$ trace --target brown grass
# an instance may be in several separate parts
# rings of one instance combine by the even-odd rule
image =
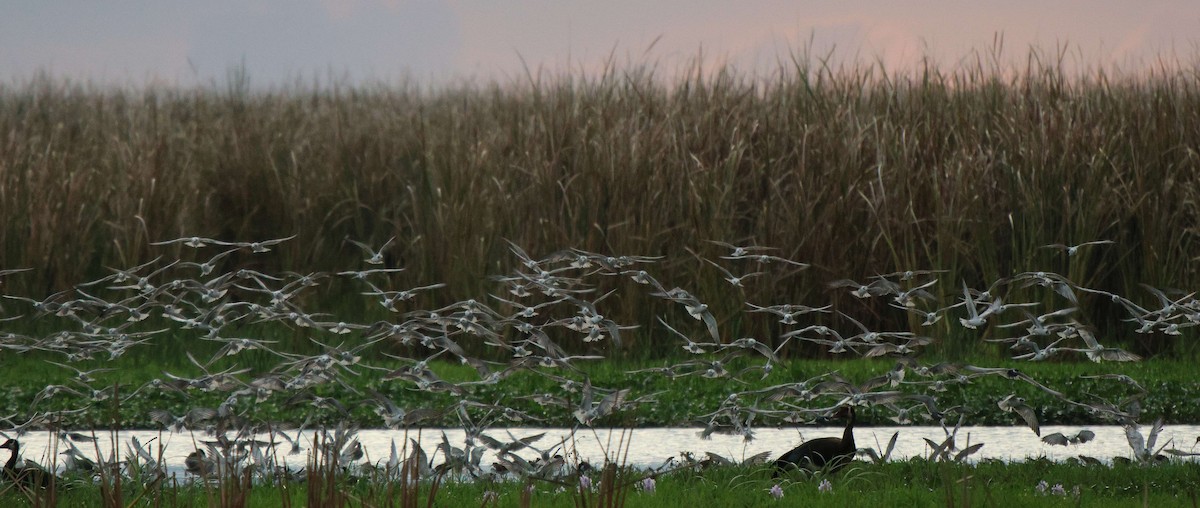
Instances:
[[[341,269],[361,254],[344,237],[379,243],[398,236],[390,255],[414,283],[448,282],[430,305],[483,296],[495,286],[484,276],[506,272],[515,262],[502,239],[510,239],[537,257],[567,247],[617,254],[667,255],[670,262],[654,267],[662,280],[691,283],[717,312],[752,302],[838,303],[871,320],[873,311],[827,291],[825,282],[915,268],[948,268],[948,279],[987,282],[1027,269],[1057,271],[1084,285],[1137,295],[1139,282],[1167,288],[1197,286],[1196,238],[1200,200],[1200,83],[1193,68],[1140,76],[1110,75],[1103,70],[1072,76],[1034,50],[1024,71],[1004,73],[986,63],[949,73],[932,66],[909,74],[887,74],[870,65],[836,69],[801,54],[770,79],[752,79],[724,69],[662,84],[651,67],[613,68],[599,76],[563,75],[503,83],[469,83],[430,90],[410,81],[386,86],[315,86],[253,91],[233,78],[228,88],[115,90],[42,77],[0,88],[0,268],[36,267],[37,273],[7,277],[5,291],[44,294],[162,254],[194,256],[187,248],[151,248],[149,241],[196,235],[232,240],[259,240],[297,234],[261,267],[275,272]],[[816,265],[798,274],[776,271],[749,284],[745,295],[726,289],[714,269],[685,255],[687,247],[711,258],[723,252],[707,238],[780,247],[778,254]],[[611,302],[630,323],[653,323],[668,303],[618,299]],[[1119,245],[1069,259],[1039,245],[1114,239]],[[638,334],[631,333],[626,348],[640,351]],[[229,262],[254,265],[262,260],[242,256]]]

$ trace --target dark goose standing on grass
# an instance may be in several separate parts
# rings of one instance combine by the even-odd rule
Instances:
[[[849,463],[855,457],[857,450],[853,434],[853,427],[855,420],[854,407],[844,406],[837,411],[834,416],[847,418],[847,422],[842,438],[827,437],[810,440],[805,442],[783,455],[774,462],[774,468],[773,477],[777,477],[787,469],[799,467],[811,470],[823,469],[827,467],[829,472],[836,472]]]
[[[216,465],[214,460],[208,458],[204,450],[196,450],[185,457],[185,471],[196,476],[205,477],[209,476],[214,470]]]
[[[27,487],[38,487],[47,488],[51,485],[52,475],[40,468],[27,466],[17,467],[19,456],[19,442],[15,439],[10,438],[2,444],[0,444],[0,448],[5,448],[11,450],[11,454],[3,468],[3,472],[4,480],[16,482]]]

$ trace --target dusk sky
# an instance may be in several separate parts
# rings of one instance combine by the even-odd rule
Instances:
[[[8,2],[0,15],[0,83],[27,79],[40,71],[77,80],[120,84],[165,83],[172,84],[223,83],[230,69],[244,64],[256,86],[333,76],[354,81],[411,78],[423,83],[441,83],[464,79],[508,81],[524,75],[524,66],[549,72],[596,72],[611,55],[617,64],[640,63],[656,65],[662,74],[671,75],[702,55],[706,65],[727,64],[749,73],[768,74],[780,59],[807,46],[817,55],[833,51],[835,61],[881,62],[891,70],[908,68],[925,56],[950,69],[965,59],[973,61],[972,50],[987,52],[998,34],[1003,35],[1005,63],[1023,62],[1031,45],[1050,52],[1066,47],[1068,65],[1117,66],[1126,71],[1139,71],[1163,61],[1192,66],[1200,53],[1200,2],[1185,0],[1134,2],[1112,0],[1085,2],[1049,1],[962,2],[958,1],[881,2],[853,1],[802,2],[636,1],[571,2],[563,1],[463,1],[271,0],[179,2],[152,0],[111,2],[65,1]]]

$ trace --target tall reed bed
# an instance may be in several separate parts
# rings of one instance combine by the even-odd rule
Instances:
[[[343,269],[360,252],[343,238],[375,242],[397,235],[388,260],[415,283],[447,282],[447,290],[429,296],[431,306],[498,291],[486,275],[504,273],[515,264],[504,238],[539,256],[568,246],[614,254],[668,255],[656,276],[704,295],[713,311],[727,316],[746,302],[830,303],[876,326],[913,327],[910,315],[827,289],[830,280],[921,268],[947,269],[946,279],[988,282],[1028,269],[1059,272],[1082,284],[1151,302],[1137,284],[1194,289],[1200,277],[1195,264],[1200,137],[1200,85],[1194,68],[1127,77],[1102,70],[1072,76],[1034,50],[1025,69],[1013,72],[985,62],[951,71],[932,67],[892,74],[870,65],[835,67],[801,54],[767,80],[721,69],[664,82],[651,66],[613,67],[598,75],[535,75],[509,82],[468,82],[433,89],[414,82],[359,86],[297,85],[256,92],[236,73],[225,87],[114,89],[46,77],[0,87],[0,268],[35,267],[37,272],[6,278],[6,291],[41,295],[159,255],[198,256],[185,247],[153,248],[148,242],[195,235],[231,240],[259,240],[297,234],[266,261],[232,255],[226,262],[274,271]],[[779,246],[777,254],[815,265],[799,273],[775,266],[742,289],[725,285],[715,268],[684,255],[687,248],[712,259],[725,251],[708,239]],[[649,330],[669,304],[615,293],[608,313]],[[1041,245],[1112,238],[1118,244],[1069,257]],[[1090,318],[1110,336],[1126,330],[1100,303]],[[767,333],[770,320],[722,323],[736,334]],[[626,350],[657,353],[645,333],[629,333]],[[369,301],[354,297],[346,310],[368,312]],[[1145,338],[1143,349],[1159,349],[1162,336]],[[750,261],[734,269],[757,269]]]

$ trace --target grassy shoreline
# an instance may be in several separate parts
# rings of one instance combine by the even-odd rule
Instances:
[[[314,503],[320,506],[356,505],[403,506],[402,498],[416,505],[465,506],[624,506],[647,507],[703,506],[965,506],[1196,506],[1200,471],[1194,464],[1170,464],[1151,467],[1124,466],[1098,467],[1030,462],[1018,463],[948,464],[914,460],[881,464],[855,464],[840,474],[807,478],[800,474],[772,480],[765,466],[721,466],[653,475],[640,471],[618,469],[608,486],[598,471],[590,475],[591,488],[580,488],[580,474],[569,476],[563,484],[513,478],[497,481],[442,481],[435,490],[430,479],[424,478],[407,490],[394,480],[349,481],[343,477],[323,486],[326,503]],[[239,499],[248,507],[304,505],[320,498],[309,494],[317,486],[289,482],[273,485],[253,485],[230,495],[231,486],[206,486],[176,477],[157,487],[126,485],[125,500],[145,491],[145,501],[155,506],[208,506],[225,494],[229,500]],[[58,493],[57,506],[96,506],[101,492],[97,486],[83,486]],[[12,491],[0,494],[0,499],[19,501],[24,498]],[[768,492],[778,484],[783,495],[778,500]],[[818,488],[823,480],[829,480],[829,491]],[[653,476],[653,486],[648,488],[644,479]]]
[[[1137,380],[1150,392],[1141,401],[1143,414],[1149,421],[1161,415],[1167,423],[1200,423],[1200,381],[1194,377],[1194,363],[1152,360],[1133,364],[992,362],[987,365],[1019,368],[1046,385],[1061,391],[1071,400],[1087,400],[1093,396],[1116,399],[1130,392],[1105,380],[1080,377],[1120,372]],[[600,427],[631,427],[704,426],[697,416],[716,410],[732,388],[728,379],[709,380],[698,376],[670,379],[651,373],[628,374],[628,371],[662,366],[664,361],[607,361],[586,366],[585,371],[596,386],[631,388],[632,398],[654,393],[654,403],[636,405],[595,423]],[[349,412],[313,411],[305,399],[288,404],[285,395],[276,395],[261,403],[246,401],[238,406],[262,423],[295,425],[314,415],[315,422],[333,424],[348,415],[350,423],[362,428],[380,428],[382,423],[367,392],[371,389],[413,408],[448,408],[459,400],[453,395],[417,391],[404,382],[346,376],[345,380],[358,394],[334,384],[318,387],[313,393],[339,400],[350,408]],[[969,384],[952,386],[938,394],[939,405],[966,414],[966,425],[1021,425],[1019,418],[996,407],[996,398],[1015,392],[1025,397],[1043,425],[1069,425],[1104,424],[1082,408],[1065,406],[1056,399],[1020,383],[1000,378],[978,378]],[[227,393],[144,391],[115,407],[108,401],[90,403],[88,412],[68,417],[74,428],[111,428],[114,414],[119,414],[121,428],[156,429],[147,411],[160,408],[179,415],[194,407],[215,407],[227,397]],[[556,383],[538,375],[519,373],[497,385],[475,387],[468,395],[473,401],[495,400],[538,419],[530,422],[499,422],[503,425],[571,427],[578,423],[568,409],[542,405],[522,396],[547,393],[564,393]],[[0,379],[9,394],[0,400],[0,414],[29,415],[33,399],[46,385],[62,381],[60,372],[41,367],[38,360],[7,357]],[[895,361],[883,359],[846,361],[794,360],[764,378],[737,384],[737,390],[749,390],[809,378],[815,373],[837,371],[848,379],[860,381],[883,374],[894,366]],[[113,364],[118,372],[98,374],[101,383],[121,383],[120,393],[127,393],[163,374],[163,366],[147,367],[125,362]],[[859,412],[859,424],[866,426],[892,426],[895,413],[883,407],[870,407]],[[470,367],[449,363],[432,363],[430,367],[449,380],[468,379],[474,374]],[[64,396],[43,401],[38,410],[68,409],[84,405],[80,398]],[[458,416],[452,412],[426,422],[425,426],[459,426]]]

